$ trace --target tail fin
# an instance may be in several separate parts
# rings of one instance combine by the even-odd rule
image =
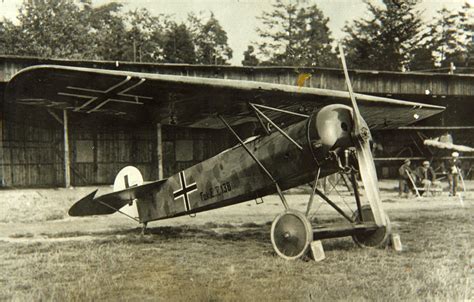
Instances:
[[[127,167],[122,168],[116,176],[114,182],[113,189],[114,193],[116,191],[120,191],[130,187],[133,187],[142,185],[144,181],[142,175],[139,170],[135,167],[131,166],[127,166]]]
[[[114,184],[114,190],[121,189],[117,191],[94,198],[98,190],[91,193],[75,203],[69,210],[69,216],[79,216],[102,215],[112,214],[128,204],[133,204],[134,201],[149,195],[149,193],[159,189],[161,186],[167,179],[163,179],[142,185],[143,181],[139,172],[136,168],[130,167],[126,167],[119,172]],[[137,171],[140,177],[133,176],[136,171]],[[122,184],[120,182],[119,176],[122,180]]]
[[[127,166],[120,170],[118,174],[116,175],[113,186],[113,190],[114,192],[142,185],[144,181],[141,173],[136,167],[132,166]],[[136,202],[130,202],[119,211],[129,216],[134,218],[138,218],[138,211]]]

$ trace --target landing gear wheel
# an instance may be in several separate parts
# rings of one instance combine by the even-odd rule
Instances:
[[[309,245],[313,239],[312,225],[304,214],[294,210],[287,210],[279,215],[273,221],[271,229],[271,242],[276,253],[283,258],[289,260],[293,260],[299,258],[305,254]]]
[[[386,216],[387,222],[387,226],[378,228],[377,230],[369,232],[353,235],[352,237],[355,243],[361,247],[384,247],[388,244],[389,240],[389,236],[391,233],[391,225],[387,215]],[[374,217],[370,205],[364,205],[361,209],[362,214],[363,222],[374,222]],[[360,222],[359,213],[357,210],[354,216],[354,221]]]

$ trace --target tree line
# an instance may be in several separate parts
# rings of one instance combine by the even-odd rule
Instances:
[[[146,8],[123,12],[122,4],[114,2],[93,8],[91,0],[38,0],[36,1],[24,1],[18,12],[18,25],[6,19],[0,22],[0,53],[6,54],[73,59],[106,60],[203,64],[227,64],[232,57],[232,51],[227,42],[227,35],[213,14],[189,14],[186,22],[177,23],[168,15],[152,15]]]
[[[96,7],[92,6],[91,0],[39,0],[24,2],[19,11],[17,24],[7,20],[0,21],[0,53],[6,54],[75,59],[108,60],[227,65],[234,54],[228,44],[227,34],[212,12],[195,14],[189,14],[187,20],[179,23],[167,15],[153,15],[146,9],[124,11],[121,4],[114,2]],[[388,0],[374,2],[365,0],[364,4],[369,12],[369,17],[360,18],[346,24],[343,30],[346,36],[340,41],[344,46],[350,68],[401,71],[453,70],[454,65],[459,70],[467,70],[474,67],[474,9],[467,1],[459,11],[440,10],[431,21],[423,21],[416,1]],[[253,66],[260,65],[338,67],[339,63],[335,49],[335,41],[328,26],[329,20],[317,6],[307,1],[274,0],[272,10],[263,13],[259,18],[261,25],[256,29],[260,39],[248,45],[242,65]]]
[[[435,17],[430,22],[424,22],[421,17],[424,12],[417,10],[418,1],[389,0],[377,1],[364,0],[370,17],[356,19],[344,27],[345,36],[340,42],[344,46],[349,67],[360,69],[400,71],[427,71],[458,68],[474,72],[474,9],[467,1],[458,12],[453,12],[444,8],[438,11]],[[336,57],[332,35],[328,27],[329,20],[317,6],[304,1],[294,2],[282,0],[275,0],[272,11],[263,13],[261,17],[262,24],[258,31],[261,41],[252,43],[245,51],[243,65],[273,65],[338,67],[339,63]]]

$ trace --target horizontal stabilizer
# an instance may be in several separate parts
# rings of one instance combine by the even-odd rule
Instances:
[[[94,198],[98,190],[96,190],[75,203],[69,210],[68,213],[71,216],[79,216],[102,215],[112,214],[114,213],[124,206],[132,202],[136,199],[139,199],[144,197],[159,189],[166,179],[153,182],[144,185],[133,187],[119,191],[107,194]]]

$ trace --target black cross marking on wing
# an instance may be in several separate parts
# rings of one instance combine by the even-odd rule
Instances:
[[[131,90],[141,85],[146,80],[143,79],[127,76],[124,80],[117,84],[110,87],[105,91],[80,87],[67,86],[68,92],[59,92],[58,95],[65,96],[74,97],[87,100],[81,105],[74,108],[74,111],[79,112],[85,112],[89,113],[101,110],[107,103],[111,102],[124,103],[136,105],[143,105],[142,99],[153,99],[152,97],[135,95],[128,93]]]

